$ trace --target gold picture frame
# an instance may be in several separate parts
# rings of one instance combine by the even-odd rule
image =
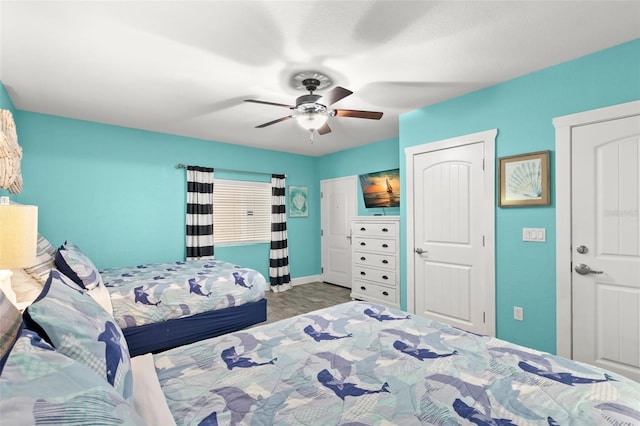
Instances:
[[[503,157],[499,158],[499,207],[550,206],[550,171],[549,166],[550,150]]]

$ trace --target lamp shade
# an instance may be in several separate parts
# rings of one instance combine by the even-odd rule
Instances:
[[[0,205],[0,269],[4,269],[21,268],[31,266],[35,262],[37,239],[37,206],[14,204],[8,205]]]

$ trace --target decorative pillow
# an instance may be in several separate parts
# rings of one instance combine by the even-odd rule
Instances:
[[[113,315],[113,309],[109,292],[103,284],[101,275],[98,270],[92,262],[80,249],[77,245],[66,241],[60,248],[55,257],[56,261],[56,265],[61,272],[70,278],[82,288],[87,290],[89,295],[97,302],[111,315]]]
[[[8,354],[18,335],[22,322],[22,318],[21,314],[16,307],[11,301],[1,290],[0,292],[0,365]]]
[[[90,290],[102,283],[101,275],[93,263],[76,245],[66,242],[58,250],[55,255],[55,265],[60,271],[74,282],[86,290]]]
[[[111,316],[85,292],[77,287],[65,276],[54,268],[41,294],[27,309],[24,316],[28,327],[40,332],[41,336],[48,339],[58,351],[90,367],[114,387],[126,400],[130,400],[132,393],[132,377],[128,347],[123,335]]]
[[[38,234],[36,257],[34,264],[23,270],[43,284],[45,283],[49,275],[49,273],[54,267],[54,261],[56,250],[44,236]]]
[[[111,386],[91,369],[57,352],[34,332],[24,329],[12,349],[0,374],[0,416],[2,424],[13,425],[60,424],[131,424],[140,425],[145,424],[128,402]]]

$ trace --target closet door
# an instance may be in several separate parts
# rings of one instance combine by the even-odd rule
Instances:
[[[426,144],[406,149],[407,169],[407,212],[407,306],[410,311],[413,305],[416,314],[476,333],[495,335],[495,262],[493,241],[495,209],[494,146],[497,132],[493,130]]]

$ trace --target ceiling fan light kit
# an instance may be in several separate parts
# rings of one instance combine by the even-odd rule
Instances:
[[[329,78],[318,72],[309,71],[296,74],[292,78],[292,85],[297,88],[307,90],[311,93],[297,97],[295,106],[271,102],[249,99],[244,101],[249,102],[275,106],[286,107],[293,111],[293,114],[256,126],[256,128],[263,128],[293,118],[303,128],[310,131],[312,137],[314,131],[321,135],[332,132],[327,123],[329,116],[363,118],[379,120],[384,114],[380,112],[349,110],[329,110],[329,106],[352,94],[350,90],[337,86],[322,95],[312,93],[319,88],[325,88],[333,84]]]
[[[309,130],[317,130],[321,127],[326,123],[328,119],[328,115],[325,108],[325,112],[311,111],[306,111],[299,113],[295,115],[296,122],[304,129]]]

